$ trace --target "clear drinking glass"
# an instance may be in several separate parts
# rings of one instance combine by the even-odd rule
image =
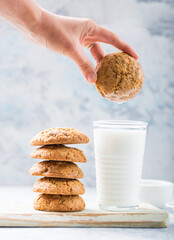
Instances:
[[[145,146],[147,126],[147,122],[131,121],[126,121],[94,121],[94,145],[96,165],[96,174],[97,196],[97,201],[99,205],[102,209],[115,211],[122,210],[126,210],[134,208],[139,205],[139,184],[141,179],[143,158]]]

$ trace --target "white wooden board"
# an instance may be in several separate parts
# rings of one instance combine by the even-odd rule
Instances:
[[[83,212],[65,213],[53,213],[49,212],[35,211],[32,206],[32,201],[31,204],[26,203],[26,204],[15,203],[9,206],[4,203],[0,205],[0,226],[16,226],[23,227],[21,226],[36,227],[160,227],[167,227],[168,223],[168,214],[162,210],[155,207],[149,204],[145,203],[141,203],[139,208],[132,210],[128,212],[120,212],[104,211],[100,209],[99,210],[95,204],[87,204],[86,208]]]

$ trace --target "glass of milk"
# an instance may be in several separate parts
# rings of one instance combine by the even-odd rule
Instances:
[[[139,187],[142,171],[142,167],[144,151],[145,147],[147,124],[146,122],[132,121],[126,121],[94,121],[94,145],[96,164],[96,174],[97,196],[97,201],[100,207],[105,210],[110,210],[115,211],[122,210],[126,210],[138,207],[139,203]]]

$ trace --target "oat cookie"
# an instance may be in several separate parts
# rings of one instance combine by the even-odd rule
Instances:
[[[86,162],[86,158],[82,151],[76,148],[69,147],[62,145],[47,145],[38,148],[29,156],[32,158],[40,159],[51,160],[63,161],[74,162]]]
[[[47,194],[51,194],[68,195],[81,195],[85,193],[85,189],[84,186],[79,180],[75,179],[65,179],[51,178],[43,177],[45,178],[38,179],[36,183],[35,183],[33,187],[33,191],[36,192]]]
[[[68,162],[48,161],[41,161],[43,162],[39,162],[34,165],[33,166],[29,171],[31,175],[38,176],[50,177],[57,178],[71,178],[69,179],[83,178],[83,173],[81,169],[74,163]]]
[[[131,99],[135,97],[142,88],[144,80],[144,74],[140,64],[132,57],[125,53],[121,52],[122,53],[115,53],[106,55],[99,63],[96,70],[97,70],[97,80],[95,84],[96,87],[99,92],[104,98],[108,98],[112,101],[121,102],[129,101]]]
[[[47,145],[54,144],[74,144],[87,143],[89,142],[89,138],[83,133],[76,129],[72,128],[52,128],[45,130],[40,133],[39,133],[31,140],[30,144],[33,146]]]
[[[37,210],[53,212],[75,212],[84,210],[85,206],[85,203],[83,199],[79,196],[72,196],[58,195],[54,195],[40,194],[34,201],[34,209]]]

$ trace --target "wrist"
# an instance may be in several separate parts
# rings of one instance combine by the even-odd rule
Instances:
[[[30,3],[30,0],[28,5],[27,3],[25,7],[21,13],[21,14],[19,18],[18,25],[17,27],[23,32],[36,33],[39,31],[41,24],[41,18],[43,10],[37,5],[32,1]]]

